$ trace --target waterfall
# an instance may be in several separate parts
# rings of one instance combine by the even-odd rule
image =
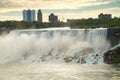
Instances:
[[[38,30],[40,29],[34,30],[15,30],[13,31],[9,34],[3,37],[2,35],[0,38],[0,63],[6,63],[15,61],[24,63],[35,62],[53,62],[72,63],[90,64],[94,64],[103,63],[103,52],[109,49],[110,48],[110,44],[108,40],[106,39],[107,33],[107,29],[103,28],[93,29],[71,29],[65,28],[67,29],[46,29]]]

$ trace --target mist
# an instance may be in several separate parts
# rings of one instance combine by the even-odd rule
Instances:
[[[106,38],[107,33],[107,29],[93,29],[87,30],[87,33],[85,29],[81,30],[43,30],[33,31],[35,30],[29,31],[30,30],[25,31],[19,30],[17,31],[13,31],[6,35],[0,36],[0,63],[19,62],[25,63],[34,62],[65,62],[79,63],[77,62],[83,63],[83,62],[86,63],[103,62],[103,55],[102,53],[110,48],[110,44],[108,40]],[[94,58],[99,57],[100,55],[101,59],[99,60]],[[95,56],[93,55],[99,54],[99,56]],[[93,58],[92,57],[90,56],[93,56]],[[82,62],[81,61],[82,58]]]

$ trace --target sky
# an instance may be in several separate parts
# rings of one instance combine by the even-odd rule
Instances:
[[[32,9],[36,10],[36,14],[38,9],[41,9],[43,14],[43,20],[44,22],[48,22],[48,17],[51,13],[55,13],[54,14],[59,16],[57,17],[61,20],[59,21],[66,21],[68,19],[74,19],[91,18],[97,18],[100,13],[108,14],[112,14],[112,17],[120,17],[120,0],[0,0],[0,21],[12,20],[16,20],[19,21],[23,20],[23,17],[22,12],[25,8],[26,11],[28,9]]]

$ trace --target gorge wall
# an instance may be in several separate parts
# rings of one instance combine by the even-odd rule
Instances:
[[[111,43],[111,47],[112,47],[120,43],[120,28],[115,28],[111,29],[108,29],[107,34],[107,38],[110,42]]]

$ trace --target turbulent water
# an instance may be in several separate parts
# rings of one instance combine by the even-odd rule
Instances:
[[[7,35],[4,35],[0,37],[0,80],[119,80],[120,78],[120,72],[119,74],[120,69],[118,67],[114,69],[113,67],[108,65],[104,64],[103,57],[103,53],[109,49],[111,48],[110,45],[109,41],[107,39],[107,29],[103,28],[93,29],[74,29],[74,30],[67,28],[64,29],[62,28],[58,29],[54,29],[30,30],[15,30],[11,32]],[[95,64],[97,65],[92,65]]]
[[[81,29],[72,30],[70,29],[65,29],[51,30],[53,29],[45,30],[47,29],[39,30],[19,30],[13,31],[9,34],[5,36],[0,37],[0,63],[17,62],[27,63],[32,62],[50,62],[75,63],[83,63],[92,64],[103,63],[103,52],[109,49],[110,45],[106,38],[107,34],[107,29],[102,29],[102,28],[100,29],[87,29],[89,30]]]

